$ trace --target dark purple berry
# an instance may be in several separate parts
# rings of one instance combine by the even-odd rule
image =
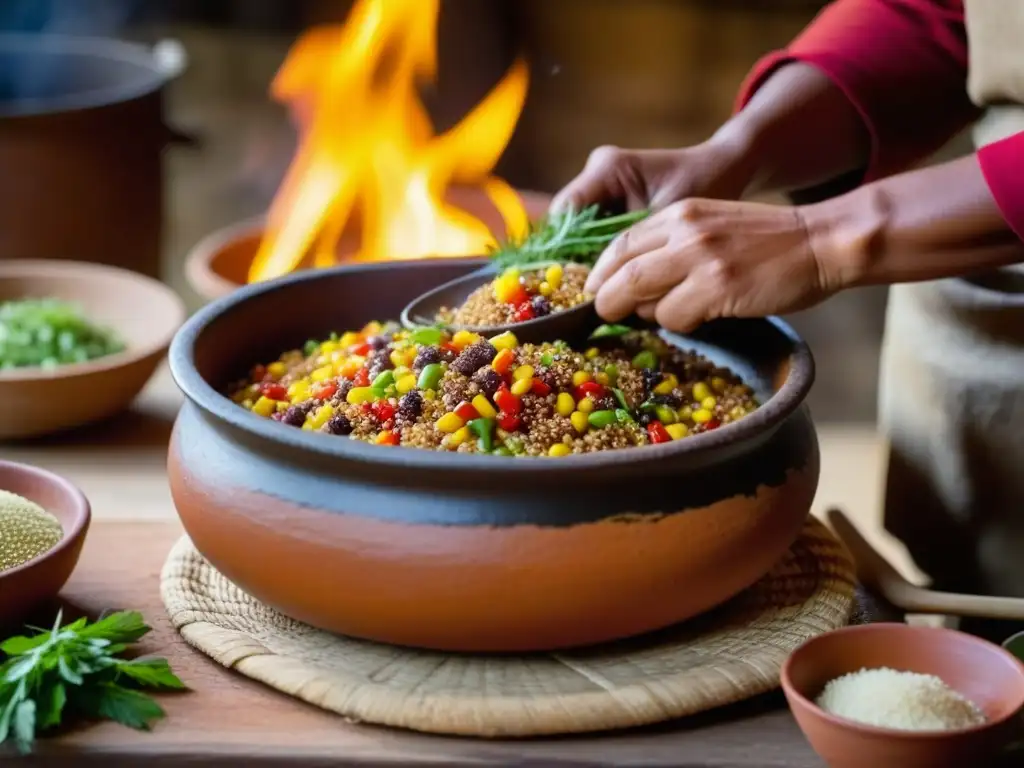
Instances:
[[[637,415],[637,421],[642,426],[646,426],[656,420],[656,414],[642,409]]]
[[[371,353],[367,361],[368,375],[371,381],[384,371],[393,369],[395,367],[388,354],[383,351]]]
[[[371,349],[379,351],[385,349],[391,340],[385,335],[375,335],[368,338],[367,341]]]
[[[477,383],[483,393],[491,398],[505,382],[501,375],[496,372],[493,368],[487,367],[478,370],[473,377],[473,381]]]
[[[489,364],[496,357],[497,351],[488,341],[481,341],[465,348],[462,352],[451,364],[451,368],[458,373],[466,376],[470,376],[483,367]]]
[[[442,360],[441,350],[437,347],[433,346],[424,346],[418,352],[413,363],[413,368],[417,373],[422,371],[423,368],[431,364],[440,363]]]
[[[682,398],[670,393],[668,394],[657,394],[652,396],[651,400],[654,404],[665,405],[675,408],[681,407],[682,403]]]
[[[334,435],[349,435],[353,430],[353,426],[348,417],[343,414],[335,414],[324,426],[322,429],[326,433]]]
[[[642,380],[645,391],[649,392],[661,382],[662,378],[662,374],[657,370],[647,369],[643,369],[642,374]]]
[[[286,410],[281,416],[281,422],[290,426],[297,427],[301,427],[305,420],[309,409],[299,405],[293,405]]]
[[[417,391],[414,390],[407,393],[399,400],[398,407],[398,414],[405,422],[413,422],[419,417],[422,411],[423,401],[422,395]]]
[[[537,295],[532,298],[531,303],[533,311],[535,317],[542,317],[551,314],[552,308],[549,300],[545,297],[541,295]]]

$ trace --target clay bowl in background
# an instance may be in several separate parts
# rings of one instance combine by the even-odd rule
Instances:
[[[195,245],[187,257],[185,267],[186,279],[194,291],[205,300],[211,301],[226,295],[246,285],[249,269],[259,247],[263,235],[264,219],[260,217],[234,224],[212,233]],[[503,223],[497,211],[487,197],[476,188],[457,188],[450,191],[449,201],[477,217],[494,232],[503,233]],[[543,193],[528,191],[518,191],[531,220],[539,219],[547,210],[551,197]],[[346,235],[340,246],[342,256],[355,251],[355,239]],[[389,263],[408,263],[393,261]]]
[[[742,421],[681,441],[629,450],[547,459],[510,458],[379,446],[288,428],[238,407],[219,392],[254,365],[331,331],[358,328],[373,319],[390,320],[425,287],[447,281],[485,264],[485,260],[456,263],[444,260],[350,266],[309,271],[244,288],[205,307],[186,322],[170,348],[171,371],[187,398],[173,431],[169,455],[169,481],[178,513],[197,548],[225,575],[254,596],[297,619],[338,633],[396,644],[457,651],[524,651],[578,646],[639,634],[698,615],[743,590],[767,572],[795,539],[805,520],[818,480],[818,444],[804,401],[813,379],[813,359],[805,344],[780,320],[715,322],[684,343],[737,370],[767,403]]]
[[[90,505],[81,491],[67,480],[50,472],[27,465],[0,460],[0,489],[14,493],[38,504],[59,520],[63,530],[63,538],[53,549],[15,568],[0,572],[0,626],[9,625],[25,617],[34,607],[54,598],[65,584],[77,564],[90,522]]]
[[[174,334],[186,316],[184,305],[175,293],[157,280],[117,268],[74,261],[0,261],[0,302],[23,298],[56,298],[77,304],[92,322],[112,328],[127,343],[126,351],[85,363],[66,365],[48,371],[36,368],[0,371],[0,439],[31,438],[95,422],[121,412],[135,399],[162,360]]]
[[[984,766],[1018,734],[1021,725],[1017,716],[1024,704],[1024,666],[1006,650],[979,638],[952,630],[892,623],[850,627],[830,632],[809,641],[792,653],[782,670],[782,685],[791,710],[812,747],[831,768],[858,768],[869,765],[879,768],[963,768],[967,766]],[[990,720],[986,725],[953,732],[926,733],[891,730],[863,725],[825,713],[813,702],[831,679],[865,668],[879,667],[936,675],[949,686],[978,705]]]

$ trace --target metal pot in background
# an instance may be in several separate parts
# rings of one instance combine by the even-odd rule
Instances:
[[[184,70],[185,60],[181,47],[167,42],[154,48],[111,39],[38,34],[0,34],[0,259],[65,259],[113,265],[159,278],[164,201],[162,152],[169,143],[191,143],[190,139],[166,127],[163,116],[164,88]]]

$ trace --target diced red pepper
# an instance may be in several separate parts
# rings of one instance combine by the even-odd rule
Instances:
[[[530,299],[529,295],[526,290],[522,285],[518,285],[511,293],[506,300],[507,303],[517,307],[523,304],[528,304]]]
[[[287,399],[287,388],[281,384],[273,382],[264,382],[261,387],[261,394],[271,400],[283,401]]]
[[[594,381],[587,381],[576,387],[574,391],[575,398],[578,402],[589,395],[596,400],[602,398],[606,394],[605,389],[602,385]]]
[[[705,431],[713,430],[719,428],[722,424],[717,420],[712,419],[704,424]]]
[[[521,408],[521,402],[519,398],[506,388],[502,387],[494,394],[493,399],[499,410],[511,415],[515,415],[519,413]]]
[[[470,403],[466,401],[462,401],[454,410],[454,413],[460,417],[465,422],[471,421],[480,417],[480,415],[476,408]]]
[[[267,374],[267,368],[263,365],[255,365],[251,370],[250,374],[253,381],[263,381]]]
[[[441,348],[449,351],[457,355],[461,353],[461,349],[459,347],[448,341],[440,343]]]
[[[364,387],[369,386],[370,382],[368,369],[365,367],[359,369],[353,379],[353,387]]]
[[[313,395],[316,399],[323,400],[327,400],[334,396],[338,389],[337,383],[333,381],[323,382],[313,393]]]
[[[671,441],[671,436],[660,421],[654,420],[649,423],[647,427],[648,436],[652,443],[657,444]]]
[[[509,371],[515,360],[515,353],[510,349],[502,349],[496,355],[491,364],[492,368],[498,373],[503,375]]]
[[[350,349],[351,354],[365,357],[372,349],[369,343],[365,342],[352,346]]]
[[[534,319],[535,315],[533,307],[529,300],[526,300],[516,306],[514,313],[514,320],[517,322],[523,322]]]
[[[394,417],[396,409],[391,403],[386,400],[377,400],[371,404],[371,411],[380,422],[385,422]]]
[[[540,379],[534,378],[531,389],[531,392],[539,396],[545,396],[551,393],[552,389],[550,385]]]
[[[500,428],[508,432],[512,432],[518,429],[521,423],[521,420],[519,416],[515,414],[503,411],[499,411],[497,419],[497,423]]]
[[[400,444],[400,436],[397,430],[391,430],[389,431],[380,433],[376,439],[376,443],[380,445],[396,446]]]
[[[363,402],[365,403],[360,404],[360,411],[364,414],[372,414],[372,404],[368,402]]]

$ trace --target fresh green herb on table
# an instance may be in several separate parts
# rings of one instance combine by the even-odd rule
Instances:
[[[593,266],[601,252],[618,234],[649,215],[647,209],[614,216],[602,217],[599,206],[594,205],[580,210],[551,215],[534,225],[526,237],[519,241],[507,243],[497,248],[491,255],[499,268],[538,266],[547,263],[573,262]]]
[[[33,367],[50,368],[68,364],[85,362],[123,351],[126,345],[112,333],[89,322],[75,306],[55,299],[42,298],[0,302],[0,371]]]
[[[184,690],[186,686],[171,670],[166,659],[152,658],[125,659],[120,656],[151,630],[138,612],[117,612],[92,623],[83,618],[62,627],[60,613],[51,630],[36,630],[38,635],[12,637],[0,644],[0,649],[6,658],[0,666],[0,745],[11,741],[22,755],[31,752],[37,734],[57,726],[72,716],[113,720],[131,728],[145,730],[166,715],[158,703],[138,689]]]

